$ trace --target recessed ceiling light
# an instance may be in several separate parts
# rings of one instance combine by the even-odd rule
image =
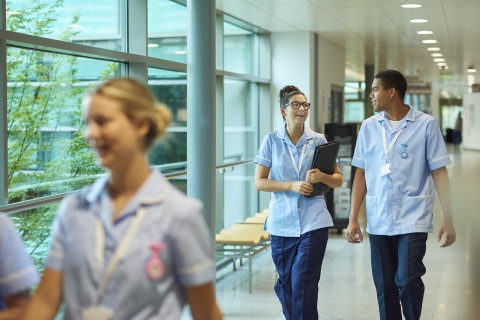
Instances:
[[[437,40],[422,40],[422,43],[437,43]]]
[[[414,19],[409,21],[412,23],[425,23],[429,21],[425,19],[424,19]]]
[[[187,51],[176,51],[175,54],[187,54]]]
[[[79,28],[84,27],[82,25],[74,24],[72,24],[71,27],[74,28]]]
[[[466,70],[468,71],[466,72],[472,73],[476,73],[476,69],[472,68],[470,68]]]
[[[159,44],[151,43],[149,43],[148,46],[149,47],[153,48],[158,47],[159,47]]]
[[[434,53],[430,55],[433,57],[441,57],[444,55],[440,53]]]
[[[433,31],[417,31],[417,34],[433,34]]]
[[[21,14],[21,12],[17,11],[6,11],[6,14],[12,15]]]
[[[440,51],[440,48],[436,47],[430,47],[426,49],[429,51]]]
[[[419,8],[423,6],[419,4],[404,4],[406,5],[401,5],[402,8]]]
[[[445,66],[448,64],[443,62],[441,63],[437,63],[438,66]]]
[[[434,62],[443,62],[446,60],[443,58],[436,58],[435,57]]]

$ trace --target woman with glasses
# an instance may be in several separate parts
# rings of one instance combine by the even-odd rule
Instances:
[[[305,95],[296,86],[286,86],[280,92],[279,97],[281,114],[285,122],[278,130],[270,133],[266,136],[259,149],[256,158],[255,186],[258,190],[272,193],[265,230],[271,234],[272,257],[278,271],[279,277],[274,287],[281,304],[286,320],[318,319],[317,304],[321,267],[328,238],[328,228],[334,225],[323,196],[306,198],[313,190],[313,183],[322,182],[333,188],[342,186],[341,174],[337,166],[331,175],[321,172],[317,169],[309,170],[312,162],[316,145],[327,143],[323,134],[315,133],[305,124],[310,107]],[[271,171],[271,179],[267,178]]]

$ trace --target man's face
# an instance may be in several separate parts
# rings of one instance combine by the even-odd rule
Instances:
[[[372,100],[372,104],[374,108],[374,111],[377,112],[386,111],[386,110],[389,105],[391,101],[391,89],[387,90],[385,90],[385,89],[381,83],[381,80],[375,78],[372,85],[372,93],[371,91],[370,97]]]

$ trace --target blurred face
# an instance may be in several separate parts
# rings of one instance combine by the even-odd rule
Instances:
[[[135,124],[125,115],[119,102],[109,98],[99,95],[94,95],[87,103],[85,113],[87,128],[86,126],[85,137],[96,154],[97,160],[101,166],[108,168],[113,171],[121,169],[139,152],[143,153],[143,138],[148,131],[148,124],[145,131],[145,123],[141,124]]]
[[[375,112],[379,112],[384,111],[390,106],[393,96],[394,90],[393,88],[386,90],[381,83],[381,79],[377,79],[375,78],[372,85],[372,91],[370,95]]]
[[[287,123],[296,124],[303,124],[306,120],[308,116],[309,110],[305,110],[303,106],[300,106],[299,109],[293,109],[291,104],[286,107],[281,108],[281,114],[284,115]],[[307,102],[307,100],[302,94],[298,94],[289,98],[289,103],[292,102],[301,102],[299,103]]]

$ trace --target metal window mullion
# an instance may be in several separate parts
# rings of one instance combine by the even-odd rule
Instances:
[[[0,95],[1,107],[0,121],[1,125],[0,136],[0,159],[1,163],[0,178],[0,205],[8,204],[8,140],[7,117],[7,48],[5,39],[0,39],[0,82],[1,88]],[[6,0],[1,0],[0,17],[0,21],[2,30],[6,30]]]
[[[148,53],[147,49],[148,39],[148,15],[147,13],[148,1],[142,0],[128,0],[127,22],[128,34],[127,44],[129,53],[131,53],[146,57]],[[129,77],[134,78],[144,83],[148,83],[148,63],[145,61],[130,61],[128,71]]]
[[[271,81],[270,79],[261,77],[248,75],[244,74],[235,73],[222,70],[216,70],[216,75],[219,76],[223,76],[230,79],[242,80],[250,82],[263,83],[270,83]]]

